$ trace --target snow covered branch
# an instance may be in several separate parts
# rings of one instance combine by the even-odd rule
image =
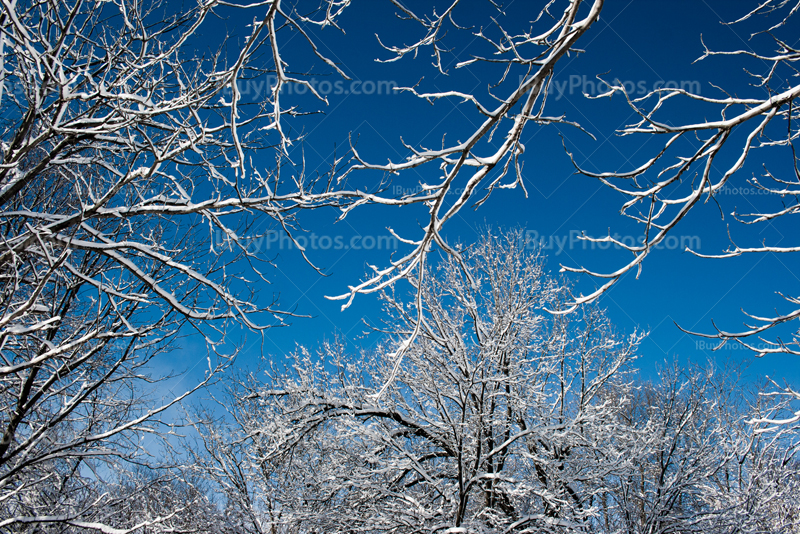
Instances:
[[[751,206],[744,214],[735,209],[730,214],[736,222],[746,225],[767,225],[790,220],[800,214],[800,173],[795,146],[798,136],[800,84],[782,82],[796,78],[796,63],[800,58],[800,53],[769,32],[777,48],[774,54],[761,54],[748,49],[719,52],[706,48],[699,60],[708,61],[718,56],[756,61],[751,73],[755,78],[752,97],[725,96],[713,98],[675,88],[660,88],[638,98],[631,98],[623,84],[608,83],[609,91],[593,99],[622,94],[639,119],[618,131],[621,136],[653,136],[660,140],[655,154],[633,170],[621,172],[593,172],[575,165],[582,174],[595,178],[627,199],[621,206],[621,213],[641,224],[643,238],[639,244],[626,244],[608,237],[584,237],[591,242],[611,242],[632,254],[632,260],[612,272],[601,272],[584,267],[562,266],[565,271],[584,273],[606,280],[596,291],[576,299],[575,304],[592,301],[607,291],[627,272],[641,269],[643,260],[700,205],[712,202],[719,204],[729,188],[753,190],[758,194],[744,200]],[[797,297],[785,296],[792,310],[768,317],[749,315],[756,323],[739,332],[718,329],[714,334],[702,334],[720,340],[720,348],[728,341],[737,341],[761,355],[777,352],[799,354],[798,337],[795,333],[790,340],[761,337],[777,326],[800,317]],[[723,259],[748,254],[797,254],[800,250],[800,245],[778,246],[764,243],[741,247],[729,229],[730,247],[717,255],[686,249],[699,257]],[[782,20],[766,32],[778,30],[792,18],[800,5],[795,2],[767,0],[734,23],[738,23],[771,11],[782,12]],[[717,112],[719,119],[680,123],[674,119],[675,105],[698,105],[704,113]],[[763,160],[763,177],[753,176],[745,181],[740,178],[745,164]],[[776,173],[771,170],[777,158],[786,158],[789,164]],[[761,342],[746,341],[752,337]]]
[[[441,234],[444,225],[469,204],[478,207],[497,189],[520,187],[524,190],[520,157],[526,150],[520,139],[527,123],[544,125],[556,123],[576,125],[562,117],[546,115],[546,102],[557,63],[575,50],[575,45],[597,20],[604,0],[589,2],[575,0],[564,3],[563,13],[556,19],[548,11],[555,2],[549,2],[540,13],[532,12],[536,24],[542,25],[540,33],[509,34],[497,23],[501,37],[498,42],[481,32],[476,34],[494,53],[490,56],[476,56],[455,66],[459,69],[479,62],[500,63],[507,68],[497,81],[506,94],[501,97],[490,95],[500,103],[494,107],[482,104],[475,95],[452,91],[424,93],[413,87],[398,88],[430,102],[445,98],[457,99],[478,111],[482,123],[473,131],[469,132],[464,141],[434,149],[405,145],[412,154],[404,161],[376,164],[361,156],[354,146],[353,153],[356,163],[344,174],[366,170],[381,171],[400,180],[405,173],[415,177],[424,166],[439,177],[433,181],[420,182],[414,192],[395,197],[378,194],[366,194],[343,211],[342,218],[354,207],[367,203],[400,206],[420,204],[428,210],[429,218],[420,237],[401,239],[413,247],[411,251],[382,268],[376,267],[373,275],[360,283],[352,285],[346,294],[328,298],[346,301],[342,308],[347,308],[357,295],[379,292],[423,266],[427,254],[436,246],[457,257],[459,253],[448,245]],[[426,34],[413,44],[402,47],[383,45],[395,55],[390,62],[432,47],[435,67],[444,73],[443,55],[446,51],[440,43],[448,20],[458,30],[464,30],[456,22],[460,1],[456,0],[440,15],[425,17],[396,1],[401,16],[421,24]],[[517,82],[502,83],[509,79],[508,70],[512,65],[524,73]],[[456,190],[460,192],[453,203],[445,202],[448,194]],[[497,132],[506,132],[498,145],[491,140]],[[539,20],[553,19],[547,25]],[[502,9],[492,2],[493,6],[502,13]],[[503,181],[510,173],[513,178]]]

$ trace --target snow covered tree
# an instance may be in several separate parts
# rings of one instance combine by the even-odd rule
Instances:
[[[243,327],[257,331],[278,323],[287,314],[267,299],[256,302],[241,277],[264,277],[257,258],[242,243],[253,236],[252,220],[259,215],[290,234],[296,227],[295,212],[330,203],[328,183],[293,172],[287,184],[280,172],[287,162],[285,123],[294,111],[281,105],[278,94],[285,84],[307,84],[303,77],[283,72],[280,29],[303,24],[329,25],[348,2],[330,0],[313,16],[284,9],[280,0],[251,4],[211,0],[189,5],[128,0],[0,0],[0,371],[0,530],[6,532],[29,525],[55,524],[108,531],[110,523],[93,520],[99,510],[111,510],[114,496],[101,488],[92,494],[92,484],[117,471],[117,463],[132,460],[143,463],[169,429],[160,420],[161,414],[216,374],[237,351],[229,332]],[[176,334],[195,331],[207,341],[209,357],[199,359],[206,372],[199,384],[164,396],[152,392],[169,377],[157,369],[154,357],[173,348]],[[214,25],[215,40],[201,42],[218,50],[208,55],[196,45],[218,14],[251,12],[253,23],[239,48],[231,51]],[[239,83],[266,70],[276,74],[273,94],[249,107],[240,102]],[[251,163],[254,152],[266,148],[273,150],[275,164],[265,169]],[[254,268],[238,273],[243,258]],[[210,238],[214,230],[224,237],[223,244]],[[265,49],[270,55],[252,62]],[[259,127],[267,134],[252,137]]]
[[[226,499],[227,518],[242,532],[595,532],[623,534],[800,532],[800,521],[794,496],[800,475],[796,440],[786,425],[775,435],[768,422],[785,416],[791,404],[779,396],[745,393],[737,372],[666,366],[654,382],[638,382],[631,367],[641,335],[618,336],[600,309],[585,305],[579,314],[550,314],[570,304],[569,288],[543,273],[541,257],[527,249],[521,233],[487,237],[461,253],[462,261],[447,256],[437,267],[412,278],[418,290],[408,301],[386,292],[387,322],[378,329],[389,340],[355,355],[339,342],[325,343],[317,353],[300,348],[285,367],[272,360],[265,372],[239,376],[219,403],[228,414],[207,413],[197,426],[200,437],[193,462]]]
[[[697,366],[681,367],[675,362],[661,369],[658,381],[644,383],[633,389],[630,403],[620,413],[622,424],[638,431],[640,438],[627,452],[633,468],[623,477],[609,477],[604,484],[607,489],[599,501],[602,511],[594,531],[611,533],[664,534],[678,532],[719,533],[800,532],[800,517],[794,497],[798,480],[797,441],[786,433],[780,440],[753,427],[751,419],[756,415],[776,415],[785,412],[787,403],[745,393],[739,374],[731,369],[701,368]]]
[[[272,371],[240,380],[221,405],[230,406],[229,424],[200,426],[205,445],[199,460],[232,500],[250,513],[248,532],[268,532],[275,527],[302,532],[465,532],[582,531],[597,512],[592,502],[606,476],[624,476],[630,464],[625,452],[638,437],[619,422],[619,412],[626,403],[630,368],[641,335],[618,336],[601,310],[587,306],[580,314],[550,315],[545,309],[557,309],[569,300],[568,288],[545,274],[540,256],[527,250],[521,232],[500,236],[487,235],[474,247],[462,252],[463,264],[449,257],[435,270],[423,272],[412,279],[418,286],[424,320],[416,321],[415,304],[385,293],[390,319],[383,329],[390,340],[360,355],[347,354],[339,343],[326,344],[316,356],[300,349],[287,372]],[[394,354],[415,328],[421,331],[407,347],[400,366]]]

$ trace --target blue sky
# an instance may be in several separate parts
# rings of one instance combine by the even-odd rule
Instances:
[[[634,119],[622,96],[589,101],[581,92],[593,92],[597,74],[639,89],[670,81],[710,96],[721,96],[710,82],[742,95],[763,96],[764,89],[751,86],[743,65],[755,72],[765,65],[736,58],[712,58],[693,64],[702,53],[701,34],[708,47],[723,50],[757,47],[773,51],[766,35],[748,39],[754,28],[764,27],[764,18],[732,26],[719,23],[741,17],[754,2],[722,0],[609,0],[597,22],[578,45],[586,52],[562,59],[555,74],[556,90],[548,102],[551,116],[565,113],[568,119],[580,122],[597,140],[573,128],[529,124],[525,131],[524,176],[528,198],[519,189],[498,191],[477,211],[466,209],[445,230],[449,242],[473,243],[484,227],[502,228],[521,227],[545,241],[549,268],[555,273],[562,264],[610,271],[629,258],[621,251],[596,249],[575,239],[582,232],[599,237],[609,233],[638,238],[636,226],[618,214],[623,198],[590,178],[575,174],[561,140],[588,170],[630,170],[655,154],[658,138],[618,138],[613,132]],[[377,43],[376,31],[385,44],[407,44],[423,35],[418,25],[397,19],[390,1],[355,1],[339,21],[345,32],[306,28],[323,51],[357,82],[343,81],[313,56],[295,32],[282,31],[285,60],[293,71],[308,72],[328,91],[328,106],[306,95],[288,94],[282,98],[307,110],[324,112],[292,121],[293,131],[305,133],[305,141],[292,149],[295,162],[305,157],[307,172],[326,171],[334,154],[343,154],[353,138],[361,155],[371,161],[402,160],[407,154],[400,139],[414,146],[439,147],[443,134],[451,141],[465,138],[481,120],[474,107],[456,100],[440,100],[433,106],[406,93],[386,93],[387,82],[418,86],[425,91],[457,90],[473,93],[489,106],[488,85],[501,77],[503,67],[477,66],[454,70],[452,65],[487,47],[469,31],[452,29],[443,42],[453,50],[444,57],[449,76],[438,73],[427,50],[389,64],[374,61],[393,57]],[[800,262],[797,257],[764,255],[721,260],[702,259],[683,252],[679,245],[655,251],[646,261],[640,278],[628,275],[599,301],[622,331],[649,330],[639,365],[646,373],[668,358],[753,360],[750,354],[733,346],[712,354],[710,342],[688,336],[675,326],[712,333],[712,318],[722,329],[738,330],[746,318],[739,308],[761,315],[789,309],[775,291],[800,295]],[[345,311],[324,296],[340,294],[364,275],[368,264],[387,265],[391,251],[385,249],[388,226],[410,239],[418,236],[428,214],[417,207],[392,208],[368,206],[357,209],[336,225],[337,210],[330,208],[301,216],[308,242],[318,243],[308,256],[330,276],[320,278],[297,253],[277,238],[260,243],[267,254],[276,258],[276,268],[268,272],[273,284],[255,288],[265,299],[278,292],[283,306],[314,317],[294,320],[291,327],[268,331],[264,345],[259,335],[243,339],[245,364],[263,353],[276,356],[292,350],[296,342],[310,346],[337,333],[357,345],[371,342],[358,336],[365,330],[361,319],[379,321],[380,312],[376,296],[361,296]],[[740,245],[788,244],[798,225],[785,222],[753,230],[734,224],[728,213],[764,200],[734,192],[697,207],[674,232],[675,241],[696,244],[703,253],[720,252],[728,246],[727,223]],[[774,356],[752,362],[750,374],[800,382],[796,357]],[[485,27],[488,34],[497,33],[490,17],[497,15],[486,1],[466,0],[454,14],[460,26]],[[525,30],[538,13],[538,2],[515,0],[504,3],[506,16],[498,19],[508,29]],[[746,187],[746,181],[767,158],[773,171],[789,171],[787,155],[777,150],[772,154],[757,153],[731,184]],[[680,104],[669,110],[674,123],[717,117],[719,112]],[[417,187],[419,180],[430,179],[436,167],[425,167],[419,176],[405,174],[388,186],[398,192]],[[218,39],[225,28],[237,36],[246,20],[232,18],[221,21],[211,41]],[[379,182],[381,174],[364,172],[350,176],[353,184],[365,186]],[[260,78],[245,86],[244,98],[257,101],[264,86]],[[585,294],[597,285],[596,279],[572,277]],[[408,1],[409,8],[429,13],[432,2]],[[517,78],[493,91],[505,96]],[[732,149],[722,162],[737,155]]]

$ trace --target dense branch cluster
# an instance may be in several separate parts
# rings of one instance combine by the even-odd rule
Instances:
[[[195,463],[215,480],[240,514],[241,532],[620,532],[653,533],[686,532],[797,532],[800,519],[793,496],[800,480],[794,445],[753,435],[745,420],[750,413],[778,414],[781,405],[743,407],[737,395],[735,374],[666,366],[658,383],[636,382],[631,367],[641,335],[616,335],[602,311],[592,306],[579,315],[548,315],[543,308],[563,305],[570,299],[563,286],[543,273],[540,258],[525,254],[521,235],[486,237],[459,262],[451,259],[420,286],[427,325],[406,352],[404,366],[392,377],[392,344],[404,341],[416,321],[406,305],[387,294],[394,319],[385,329],[392,341],[354,359],[337,343],[326,344],[316,356],[302,349],[287,371],[271,370],[239,380],[221,404],[230,407],[229,423],[201,425],[203,441]],[[392,386],[377,394],[390,379]]]
[[[327,204],[327,184],[296,175],[282,177],[289,139],[280,125],[296,111],[282,108],[278,98],[282,84],[308,82],[284,73],[278,27],[331,23],[348,2],[331,2],[318,19],[307,15],[298,20],[277,1],[238,5],[220,1],[202,2],[189,9],[166,3],[2,0],[0,14],[0,92],[0,296],[0,529],[16,524],[57,522],[106,528],[109,523],[97,519],[113,508],[111,494],[86,495],[84,475],[113,480],[122,460],[140,458],[167,429],[160,425],[158,416],[199,386],[148,400],[149,383],[170,377],[154,371],[153,356],[166,350],[179,331],[197,331],[223,359],[198,359],[208,381],[235,351],[226,332],[242,326],[256,331],[278,323],[286,313],[264,298],[257,302],[232,264],[244,259],[253,265],[244,275],[264,278],[263,261],[241,244],[252,235],[255,216],[268,218],[280,231],[293,232],[295,211]],[[210,57],[197,51],[196,39],[223,10],[252,13],[255,21],[239,50],[232,54],[221,39]],[[237,88],[242,80],[266,71],[277,72],[273,97],[248,107],[241,104]],[[267,170],[252,165],[253,152],[277,145],[275,165]],[[222,249],[214,249],[213,231],[223,236]],[[252,60],[267,49],[273,62]],[[278,133],[272,141],[260,131]]]

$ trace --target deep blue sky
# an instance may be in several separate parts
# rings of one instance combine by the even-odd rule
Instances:
[[[754,28],[764,27],[765,18],[730,27],[719,23],[745,14],[756,2],[735,0],[608,0],[599,21],[578,45],[586,51],[561,60],[554,79],[565,89],[550,98],[550,116],[565,113],[597,137],[596,141],[572,128],[528,125],[524,134],[526,199],[520,190],[500,190],[479,210],[465,209],[446,231],[450,242],[473,243],[487,224],[497,229],[520,226],[545,238],[568,239],[573,231],[602,237],[607,231],[640,236],[635,227],[618,213],[622,197],[587,177],[577,175],[563,149],[561,133],[581,164],[596,170],[631,169],[654,155],[658,140],[646,137],[619,139],[613,131],[634,119],[622,98],[588,100],[568,86],[599,75],[649,87],[659,80],[698,83],[703,95],[720,96],[709,81],[741,95],[763,95],[763,89],[751,87],[740,58],[713,58],[692,64],[702,54],[701,33],[708,47],[725,50],[753,47],[773,51],[765,36],[747,40]],[[739,308],[763,315],[790,309],[774,291],[800,295],[800,262],[797,257],[768,255],[722,260],[699,259],[678,249],[657,251],[648,258],[638,280],[629,275],[599,301],[621,330],[646,329],[651,336],[643,343],[639,365],[646,372],[672,356],[702,361],[712,354],[674,325],[711,333],[713,318],[720,327],[736,331],[745,319]],[[259,335],[246,340],[245,364],[263,353],[277,356],[293,349],[295,342],[313,345],[337,332],[356,345],[371,342],[361,338],[363,318],[380,320],[376,296],[361,296],[345,311],[323,296],[339,294],[365,274],[367,264],[386,265],[390,254],[384,250],[334,250],[337,237],[346,245],[354,235],[385,236],[389,225],[408,238],[418,237],[427,213],[417,208],[364,207],[352,212],[345,221],[332,225],[338,213],[331,208],[300,218],[308,232],[331,239],[331,249],[310,251],[310,258],[331,276],[321,278],[293,251],[272,242],[268,253],[277,258],[271,286],[257,288],[265,299],[279,291],[282,305],[315,317],[295,320],[290,328],[270,330],[263,348]],[[363,157],[377,163],[406,157],[400,138],[415,146],[438,147],[444,133],[450,141],[464,139],[481,120],[472,105],[443,100],[432,106],[404,93],[379,95],[329,94],[327,107],[307,96],[284,95],[285,102],[325,113],[291,122],[296,131],[303,130],[307,138],[292,154],[297,162],[304,149],[308,172],[325,171],[335,149],[342,155],[352,134]],[[488,51],[470,32],[451,29],[444,43],[454,49],[444,60],[450,76],[443,76],[431,65],[430,48],[391,64],[374,61],[393,57],[377,44],[376,31],[385,44],[407,44],[423,35],[420,27],[394,17],[395,9],[388,0],[355,1],[339,21],[346,35],[333,28],[307,28],[322,50],[353,78],[363,83],[389,81],[430,91],[452,89],[476,93],[488,108],[494,105],[485,90],[501,76],[501,68],[482,66],[453,70],[453,64],[469,57],[469,51]],[[754,199],[745,195],[728,195],[719,199],[725,219],[714,202],[698,206],[673,234],[700,240],[702,253],[720,252],[727,246],[726,223],[742,245],[756,246],[763,238],[769,244],[786,245],[798,226],[784,223],[751,232],[726,217],[736,207],[743,211]],[[557,273],[560,264],[606,270],[621,266],[628,256],[618,252],[577,249],[549,250],[548,267]],[[314,57],[295,32],[282,31],[284,56],[293,71],[313,71],[315,79],[333,82],[340,79]],[[486,1],[466,0],[454,14],[460,26],[483,26],[496,37],[490,16],[497,16]],[[800,381],[796,358],[775,356],[753,362],[751,374]],[[508,30],[527,30],[541,2],[514,0],[505,2],[506,16],[499,19]],[[436,168],[432,166],[399,177],[390,187],[414,188],[420,179],[433,179]],[[673,123],[702,120],[707,110],[682,106],[671,109]],[[232,17],[219,23],[213,42],[226,29],[235,35],[242,34],[243,19]],[[731,185],[743,186],[765,158],[758,153]],[[748,352],[730,347],[714,353],[713,358],[752,359]],[[410,8],[429,15],[433,2],[407,1]],[[366,184],[381,178],[372,172],[353,176],[355,184]],[[778,155],[771,170],[787,170],[785,154]],[[574,278],[585,294],[598,282]],[[793,45],[795,21],[782,34]],[[257,80],[244,98],[259,99]],[[500,97],[509,93],[511,83],[494,90]],[[765,66],[750,61],[746,66],[754,71]]]

